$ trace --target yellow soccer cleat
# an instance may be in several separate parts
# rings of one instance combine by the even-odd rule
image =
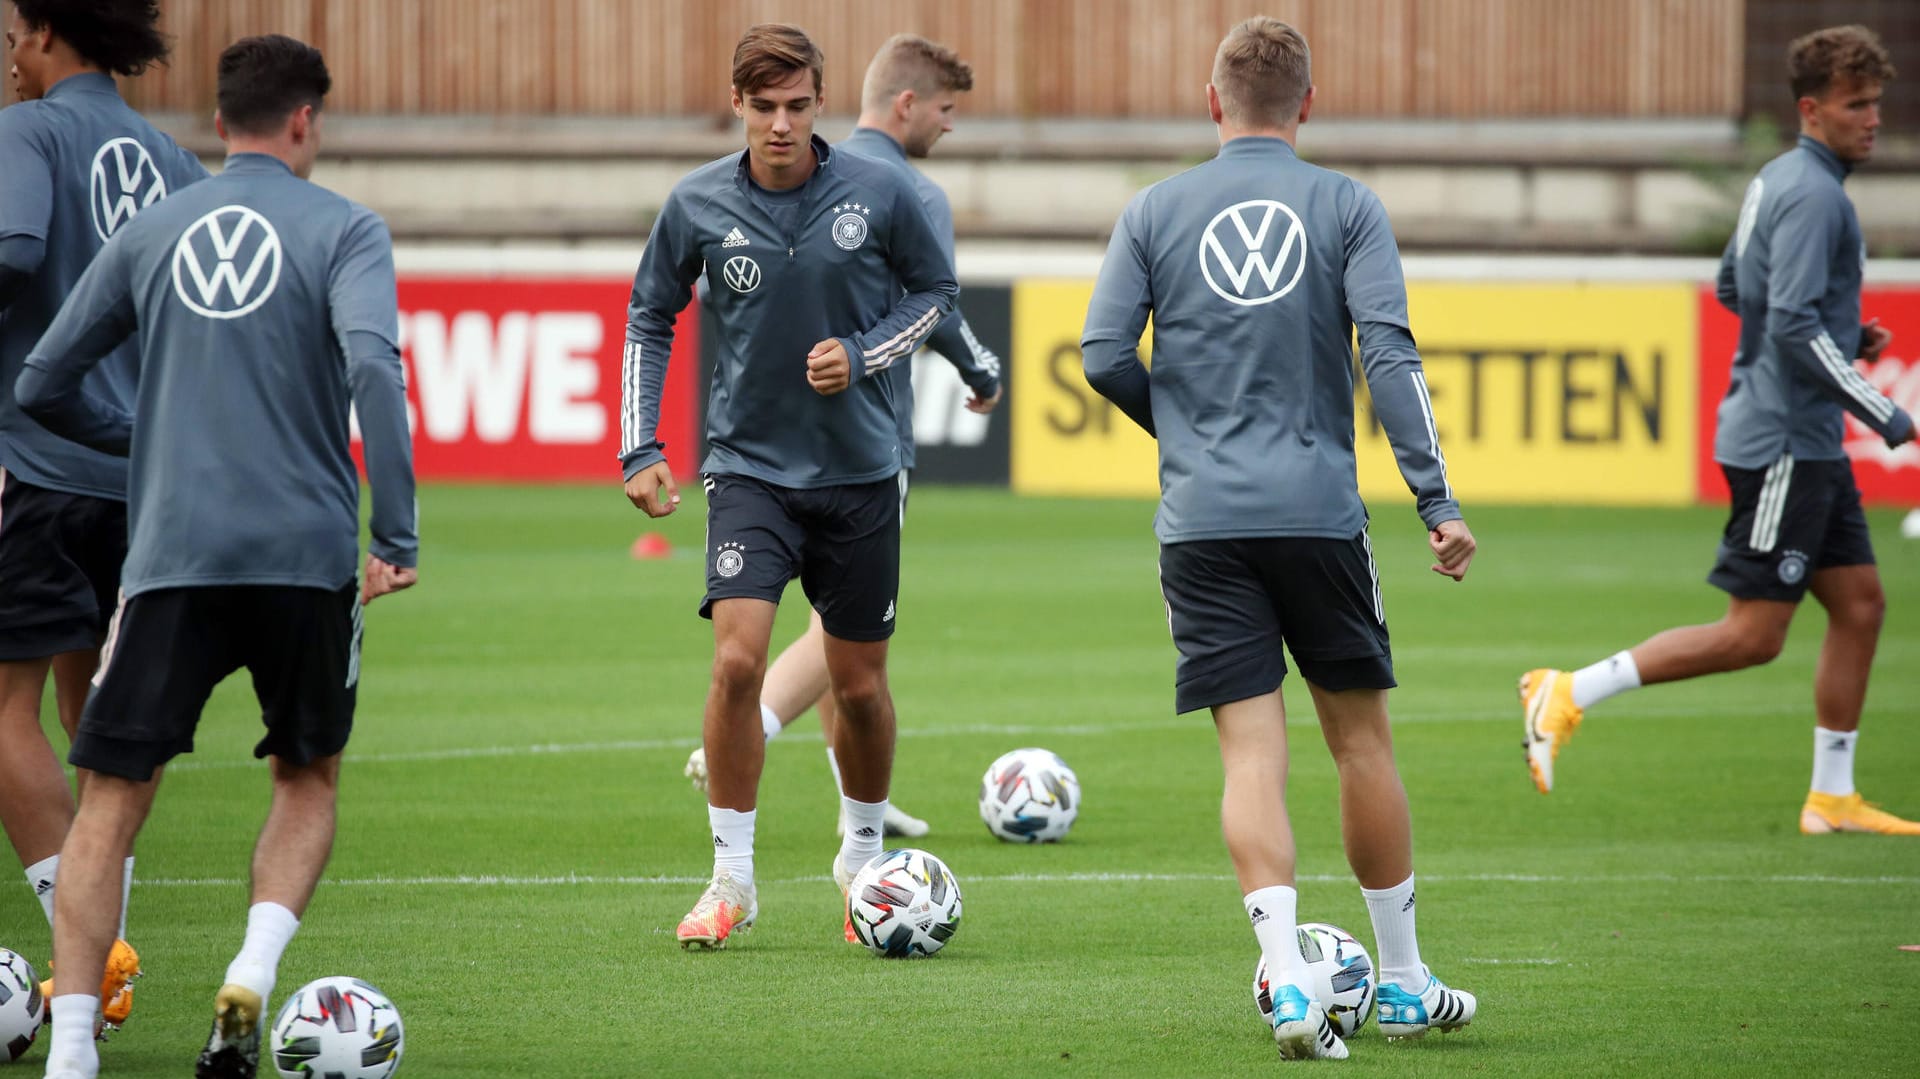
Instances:
[[[195,1079],[256,1079],[261,1038],[261,1021],[265,1002],[258,993],[241,985],[229,983],[223,986],[216,996],[216,1012],[207,1044],[196,1061]]]
[[[1524,708],[1525,734],[1524,746],[1529,769],[1536,788],[1544,794],[1552,791],[1554,760],[1583,718],[1583,712],[1572,700],[1572,673],[1553,669],[1535,669],[1524,674],[1519,681],[1518,692]]]
[[[744,934],[750,930],[757,916],[757,897],[751,885],[744,887],[734,880],[731,874],[723,870],[717,872],[695,906],[679,924],[675,935],[684,949],[723,949],[734,934]]]
[[[1856,791],[1850,795],[1839,796],[1810,791],[1801,813],[1800,832],[1810,835],[1849,832],[1889,835],[1920,835],[1920,822],[1905,820],[1883,810],[1868,802]]]

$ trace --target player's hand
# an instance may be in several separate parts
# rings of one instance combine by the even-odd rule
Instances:
[[[1444,522],[1430,532],[1429,542],[1437,562],[1431,567],[1433,571],[1459,581],[1463,579],[1476,550],[1476,541],[1463,519],[1456,519]]]
[[[807,357],[808,383],[818,393],[826,397],[846,390],[851,382],[850,361],[841,342],[837,340],[822,340],[812,347]]]
[[[680,494],[667,462],[660,461],[640,471],[625,482],[625,492],[630,501],[650,517],[659,518],[671,514],[680,502]]]
[[[965,405],[967,409],[975,413],[984,415],[992,412],[1001,400],[1004,394],[1004,383],[996,388],[995,392],[990,398],[982,399],[977,394],[970,396]]]
[[[1871,362],[1876,361],[1893,340],[1893,335],[1890,330],[1880,325],[1880,321],[1877,317],[1864,324],[1859,349],[1859,358]]]
[[[380,596],[412,587],[418,580],[417,568],[395,566],[369,553],[366,559],[361,591],[361,601],[364,606]]]

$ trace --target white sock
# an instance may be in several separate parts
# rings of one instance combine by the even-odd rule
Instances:
[[[76,1071],[90,1079],[98,1074],[99,1063],[94,1038],[94,1031],[100,1002],[96,994],[84,993],[56,996],[50,1001],[53,1026],[49,1048],[47,1074]]]
[[[1297,891],[1294,887],[1277,885],[1246,893],[1243,901],[1267,966],[1269,986],[1293,984],[1312,1000],[1314,996],[1304,959],[1299,949],[1297,922]]]
[[[1621,651],[1615,655],[1574,672],[1571,692],[1574,704],[1583,709],[1619,693],[1641,687],[1641,678],[1630,651]]]
[[[276,983],[278,963],[300,924],[298,917],[289,909],[277,903],[259,902],[249,908],[247,929],[242,948],[227,969],[224,981],[251,989],[259,994],[264,1008]]]
[[[1411,875],[1403,883],[1388,889],[1361,889],[1370,915],[1375,937],[1378,984],[1395,983],[1415,993],[1425,987],[1425,974],[1418,947],[1416,932],[1415,881]]]
[[[833,747],[829,744],[826,748],[826,755],[835,784],[837,793],[844,798],[845,792],[841,773]]]
[[[1843,732],[1816,727],[1814,742],[1814,761],[1811,790],[1828,795],[1845,796],[1855,793],[1853,774],[1854,755],[1859,731]]]
[[[767,740],[771,740],[783,730],[784,726],[779,715],[773,709],[763,702],[760,706],[760,711],[763,724],[763,731]]]
[[[754,882],[754,838],[757,810],[742,812],[709,805],[710,826],[713,832],[715,873],[727,870],[736,882],[745,887],[752,887]]]
[[[130,894],[134,870],[135,858],[130,855],[125,859],[123,878],[123,892],[118,937],[122,940],[126,939],[126,927],[128,910],[130,906]]]
[[[34,890],[42,906],[49,925],[52,925],[54,913],[54,891],[59,857],[57,853],[25,868],[26,878]]]
[[[841,813],[846,826],[843,834],[840,858],[843,865],[856,872],[883,850],[884,822],[888,801],[884,799],[875,803],[862,802],[843,795],[841,801]]]

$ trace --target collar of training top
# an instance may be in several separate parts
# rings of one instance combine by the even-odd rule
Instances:
[[[255,152],[232,153],[226,160],[223,170],[224,174],[241,173],[269,173],[276,172],[292,175],[292,169],[287,163],[278,158],[268,154]]]
[[[73,93],[103,93],[119,97],[117,85],[111,76],[100,72],[84,72],[63,78],[47,90],[44,96],[47,100]]]
[[[877,128],[859,126],[841,144],[870,153],[876,151],[884,152],[899,161],[907,161],[907,156],[904,146],[887,133]]]
[[[1799,147],[1810,153],[1838,178],[1843,179],[1851,173],[1852,167],[1840,159],[1828,146],[1809,135],[1801,134],[1797,140]]]
[[[818,133],[810,136],[810,144],[816,154],[817,161],[816,176],[828,170],[831,151],[829,144]],[[751,149],[742,151],[737,160],[735,171],[735,183],[744,185],[750,178],[749,170]]]
[[[1290,157],[1297,156],[1295,148],[1285,140],[1274,136],[1249,136],[1236,137],[1222,145],[1218,156],[1223,158],[1227,157],[1256,156],[1278,152]]]

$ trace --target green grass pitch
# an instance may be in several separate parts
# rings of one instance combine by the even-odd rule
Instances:
[[[671,935],[711,866],[702,803],[679,774],[697,734],[711,645],[698,603],[703,509],[696,495],[658,526],[631,510],[614,485],[590,488],[431,487],[422,492],[423,584],[370,610],[358,729],[350,749],[335,859],[281,970],[280,994],[322,974],[358,974],[393,996],[408,1024],[404,1077],[1254,1075],[1280,1066],[1247,989],[1257,955],[1218,831],[1219,761],[1207,719],[1171,715],[1172,652],[1156,587],[1149,503],[1019,499],[998,491],[918,490],[907,523],[893,686],[901,720],[895,797],[935,827],[922,844],[949,862],[965,889],[965,921],[950,947],[930,961],[882,962],[844,943],[830,879],[835,805],[816,723],[806,718],[770,745],[758,839],[761,923],[721,954],[683,954]],[[1780,660],[1761,670],[1634,693],[1599,706],[1561,760],[1556,794],[1539,797],[1525,777],[1514,681],[1527,666],[1588,663],[1668,625],[1716,618],[1723,599],[1703,583],[1722,516],[1715,510],[1475,509],[1481,551],[1463,586],[1432,575],[1417,519],[1400,505],[1379,507],[1375,538],[1402,686],[1393,697],[1399,757],[1414,807],[1424,956],[1447,981],[1480,995],[1479,1019],[1463,1033],[1388,1046],[1371,1023],[1352,1042],[1352,1075],[1912,1075],[1920,1032],[1920,938],[1920,839],[1798,836],[1795,825],[1810,770],[1811,672],[1824,617],[1806,610]],[[181,1076],[204,1036],[211,996],[243,932],[247,857],[268,791],[249,686],[233,678],[214,696],[195,753],[171,770],[141,844],[130,931],[148,969],[131,1022],[103,1051],[107,1076]],[[1859,751],[1860,788],[1897,811],[1920,815],[1920,543],[1899,540],[1890,511],[1872,517],[1891,604]],[[1339,923],[1371,946],[1372,930],[1340,852],[1333,771],[1299,686],[1289,681],[1302,918]],[[1087,806],[1066,843],[1038,848],[999,844],[979,824],[974,804],[980,772],[1001,751],[1030,743],[1058,750],[1080,773]],[[19,879],[0,890],[0,943],[44,961],[47,927]],[[627,545],[656,526],[677,546],[667,561],[632,561]],[[782,639],[802,624],[797,590],[782,613]],[[44,1044],[18,1070],[37,1074]]]

